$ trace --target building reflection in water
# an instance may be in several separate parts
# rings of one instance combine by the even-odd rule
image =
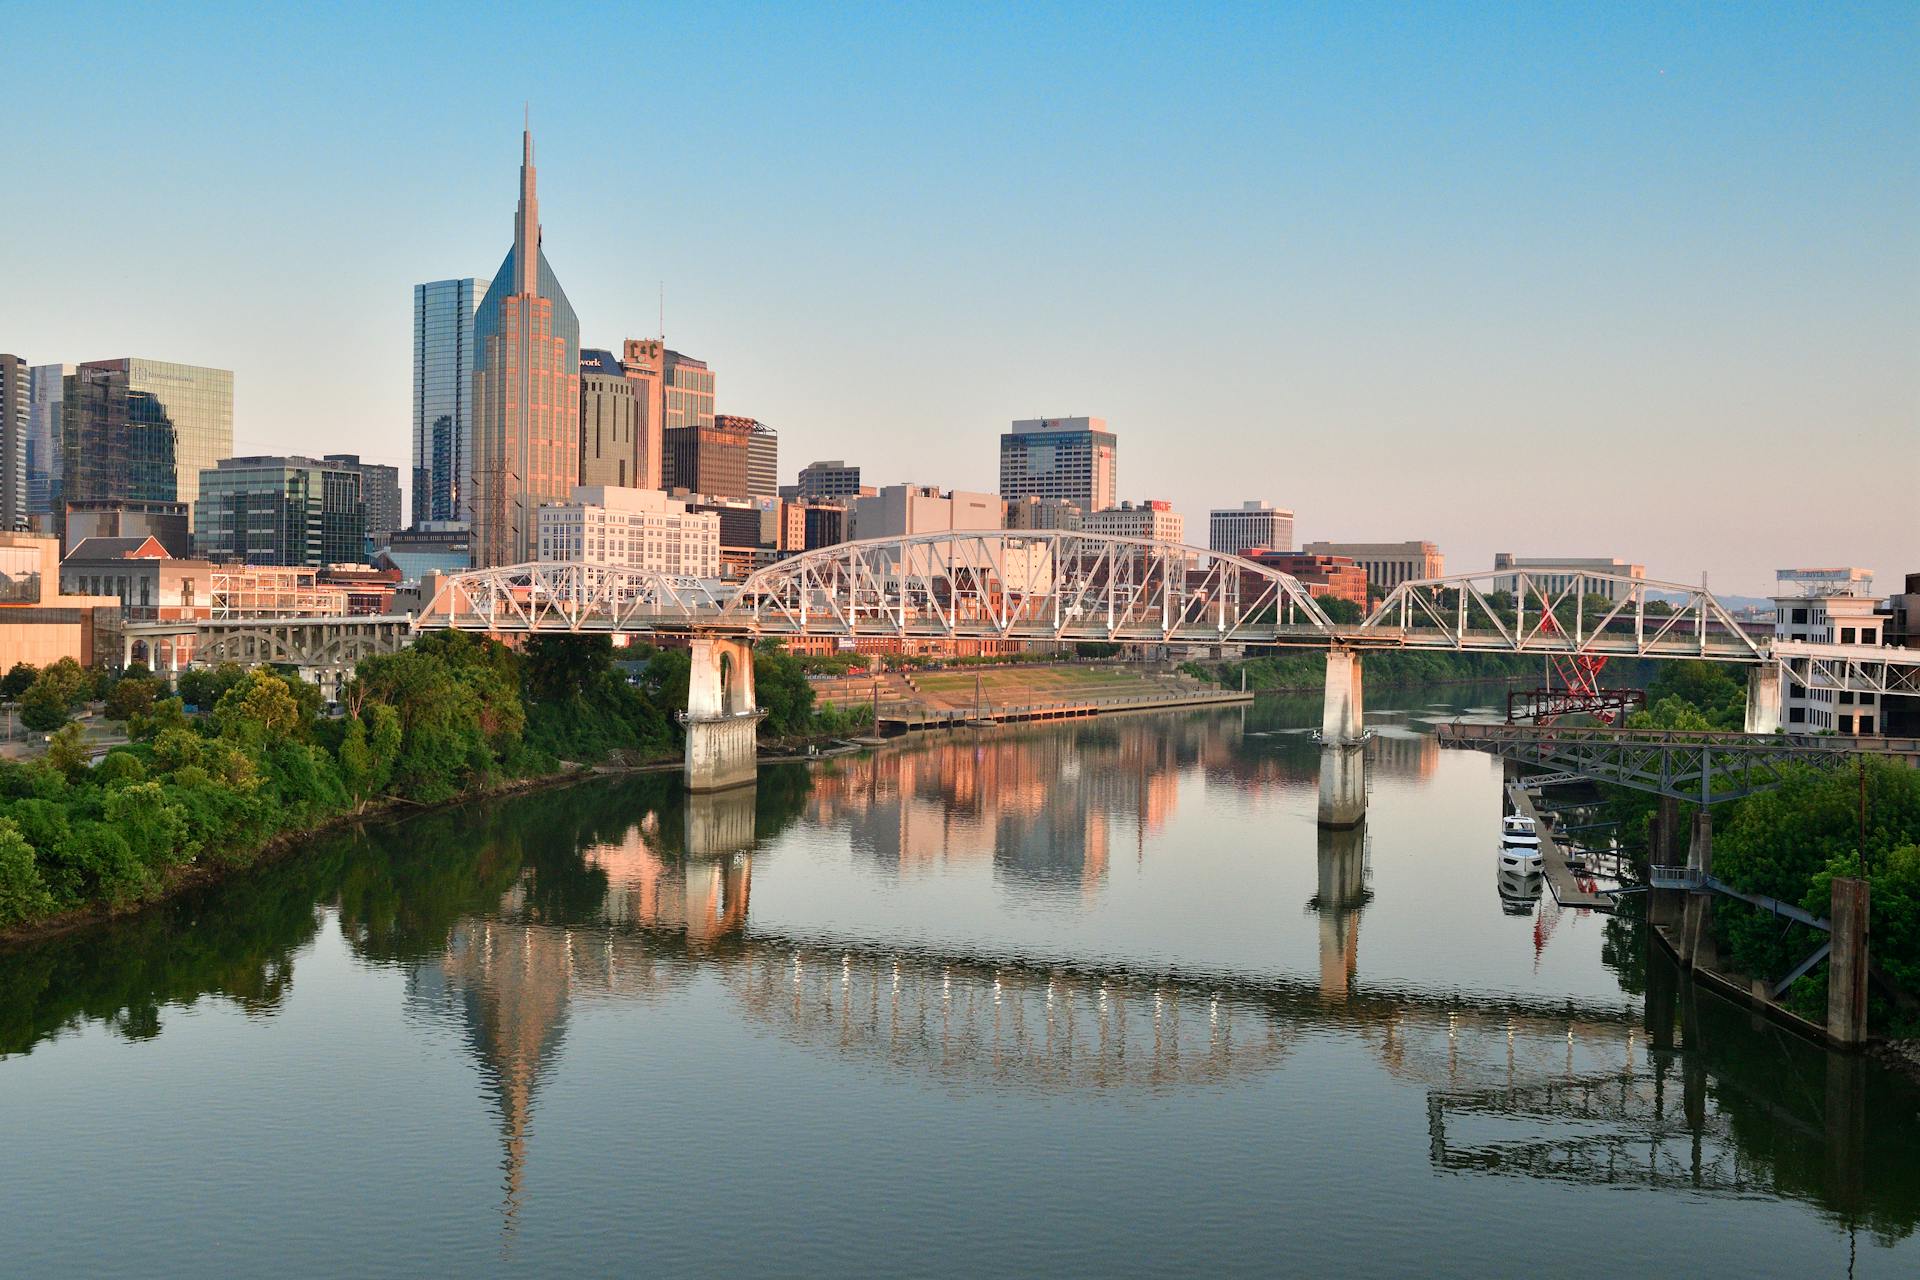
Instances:
[[[456,921],[441,955],[409,973],[409,1006],[457,1020],[480,1070],[501,1131],[505,1228],[511,1233],[522,1202],[536,1088],[558,1056],[571,1003],[580,999],[652,1000],[690,980],[697,956],[743,932],[747,918],[756,812],[752,787],[717,793],[684,795],[684,852],[667,848],[661,813],[650,811],[617,841],[587,845],[578,853],[587,868],[604,876],[605,890],[593,919],[548,921],[530,909],[529,894],[537,872],[527,867],[490,914]],[[649,935],[664,935],[673,945],[655,945]]]

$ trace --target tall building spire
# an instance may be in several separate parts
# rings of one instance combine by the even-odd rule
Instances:
[[[515,249],[515,279],[513,292],[517,294],[534,294],[539,292],[538,277],[540,234],[531,133],[529,127],[523,130],[523,160],[520,172],[520,199],[516,214],[514,243]]]

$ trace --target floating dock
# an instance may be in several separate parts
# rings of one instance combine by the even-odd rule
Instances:
[[[1519,781],[1507,783],[1508,798],[1513,811],[1533,820],[1538,834],[1545,878],[1556,900],[1564,907],[1588,909],[1611,913],[1616,905],[1613,895],[1583,889],[1570,866],[1565,852],[1551,833],[1552,817],[1539,812],[1534,803],[1531,781]]]

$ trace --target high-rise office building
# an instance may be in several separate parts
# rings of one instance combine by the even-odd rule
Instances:
[[[412,501],[414,523],[471,519],[474,420],[473,416],[474,318],[484,293],[479,279],[468,277],[427,282],[414,286],[413,337]]]
[[[628,339],[622,344],[621,365],[624,374],[633,385],[636,411],[634,486],[652,489],[664,489],[664,383],[665,347],[660,339]]]
[[[75,371],[69,363],[32,366],[29,370],[29,422],[27,440],[27,480],[29,516],[50,517],[55,510],[61,471],[62,404],[65,391],[65,380]]]
[[[859,497],[862,492],[860,467],[841,460],[814,461],[799,470],[792,496],[801,500]]]
[[[1102,418],[1079,417],[1013,421],[1010,431],[1001,436],[1000,469],[1000,495],[1010,500],[1031,496],[1066,499],[1090,513],[1114,506],[1117,495],[1117,441]]]
[[[751,433],[740,425],[753,420],[727,417],[701,426],[670,427],[663,432],[668,486],[711,497],[742,499],[748,498],[748,452]]]
[[[778,495],[778,437],[775,429],[750,417],[731,415],[715,415],[715,425],[723,429],[745,432],[747,439],[747,493],[755,497],[770,497]]]
[[[627,377],[621,363],[607,350],[583,349],[580,356],[580,446],[579,483],[588,486],[647,488],[639,480],[640,416],[644,385]]]
[[[579,339],[577,318],[542,250],[531,137],[525,132],[514,242],[479,306],[474,323],[474,498],[471,506],[475,563],[483,566],[532,560],[535,550],[538,506],[568,497],[577,481],[579,469]]]
[[[1293,549],[1294,512],[1259,501],[1248,501],[1237,508],[1212,510],[1209,517],[1209,550],[1240,555],[1255,548],[1287,553]]]
[[[393,533],[406,524],[403,520],[398,468],[390,465],[363,462],[357,454],[329,454],[322,458],[324,462],[356,470],[361,474],[368,537],[374,549],[388,544]]]
[[[22,530],[26,528],[28,512],[27,486],[28,482],[27,449],[29,430],[29,367],[21,357],[0,353],[0,530]]]
[[[61,411],[61,467],[54,518],[64,533],[64,503],[126,500],[187,503],[190,525],[201,473],[233,452],[233,375],[231,371],[135,358],[81,362],[66,380]]]
[[[194,547],[197,556],[214,561],[321,568],[333,564],[362,562],[366,559],[367,523],[362,474],[358,466],[297,456],[227,458],[200,473],[195,511]]]
[[[715,374],[706,363],[670,349],[662,352],[662,369],[665,413],[663,423],[665,429],[712,426],[714,418]]]

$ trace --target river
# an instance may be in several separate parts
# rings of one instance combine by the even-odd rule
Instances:
[[[1495,704],[1497,689],[1374,695],[1367,824],[1352,834],[1315,825],[1317,698],[938,736],[864,756],[766,770],[752,790],[691,799],[663,775],[594,782],[332,834],[285,861],[126,920],[0,955],[0,1268],[17,1275],[824,1274],[1565,1276],[1920,1273],[1920,1090],[1863,1059],[1831,1055],[1677,980],[1631,912],[1609,917],[1502,899],[1495,882],[1501,768],[1488,756],[1438,749],[1429,720]]]

